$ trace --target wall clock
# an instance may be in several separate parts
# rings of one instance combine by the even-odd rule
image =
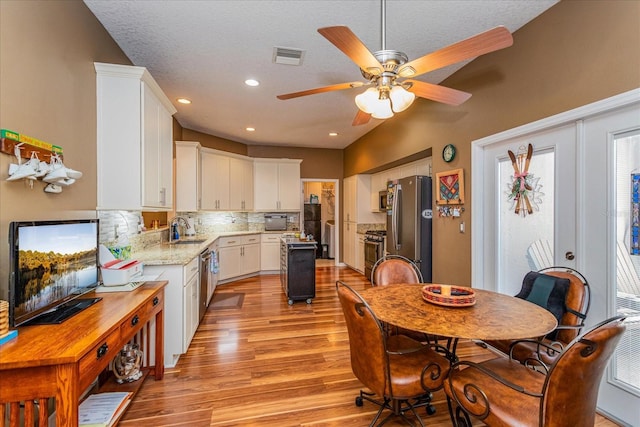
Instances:
[[[454,158],[456,153],[456,149],[454,145],[452,144],[447,144],[443,149],[442,153],[442,157],[445,162],[451,162]]]

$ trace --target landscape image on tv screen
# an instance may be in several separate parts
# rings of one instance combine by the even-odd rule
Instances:
[[[84,223],[75,223],[31,226],[21,226],[18,231],[19,236],[15,290],[15,300],[14,317],[18,318],[51,306],[66,299],[73,294],[79,294],[96,285],[98,278],[97,251],[97,225],[94,221]]]

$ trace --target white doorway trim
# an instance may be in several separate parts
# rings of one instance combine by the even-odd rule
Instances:
[[[640,89],[635,89],[615,96],[518,127],[476,140],[471,142],[471,157],[472,195],[471,199],[472,213],[471,223],[472,227],[471,250],[471,285],[475,288],[484,288],[485,277],[483,244],[485,240],[483,223],[492,219],[484,217],[484,205],[490,200],[485,197],[488,191],[494,191],[490,188],[485,188],[485,169],[483,151],[492,145],[508,139],[522,137],[546,129],[572,123],[590,116],[636,103],[640,97]],[[585,172],[578,161],[578,178],[583,177]],[[579,200],[584,200],[584,194],[579,194]],[[578,146],[578,156],[581,156],[581,150]]]
[[[304,182],[330,182],[334,184],[335,196],[335,219],[334,217],[335,225],[335,242],[334,255],[335,253],[334,262],[334,266],[340,266],[340,253],[341,243],[340,222],[338,219],[338,214],[340,211],[340,191],[339,189],[340,179],[315,178],[301,178],[302,185],[300,213],[301,211],[300,220],[301,226],[304,219],[303,217],[304,213]]]

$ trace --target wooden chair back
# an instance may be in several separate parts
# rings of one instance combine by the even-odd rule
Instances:
[[[601,379],[607,364],[625,330],[624,317],[618,316],[600,323],[582,336],[573,341],[551,367],[546,379],[542,406],[543,412],[542,417],[544,421],[541,425],[550,426],[557,426],[594,425],[598,392]]]
[[[375,286],[380,285],[385,285],[401,283],[409,283],[411,284],[422,283],[423,279],[420,271],[416,265],[410,260],[404,257],[391,255],[377,261],[372,270],[371,284]]]

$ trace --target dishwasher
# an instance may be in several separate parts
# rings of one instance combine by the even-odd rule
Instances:
[[[198,312],[200,321],[201,321],[208,307],[209,284],[212,279],[211,264],[211,258],[212,254],[210,249],[208,248],[201,252],[199,259],[200,288],[199,299],[199,308]]]
[[[280,274],[281,284],[289,305],[293,305],[294,301],[305,300],[307,304],[310,304],[315,296],[315,260],[316,256],[317,242],[313,241],[302,241],[296,238],[281,238],[281,269]]]

